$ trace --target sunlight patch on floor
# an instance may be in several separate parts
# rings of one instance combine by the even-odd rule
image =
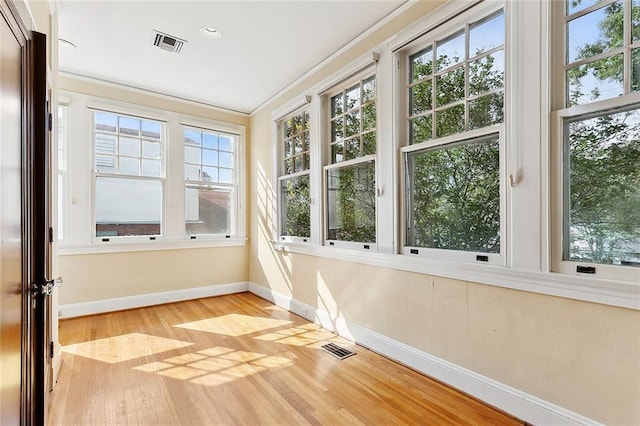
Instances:
[[[307,325],[302,326],[298,326],[280,330],[255,337],[256,339],[266,341],[279,343],[294,346],[319,347],[327,341],[337,338],[336,335],[328,331],[320,329],[316,326],[310,327]]]
[[[135,370],[156,374],[205,386],[215,386],[226,383],[264,371],[293,365],[293,361],[289,358],[278,356],[274,356],[253,352],[236,350],[224,347],[214,347],[199,351],[193,354],[185,354],[165,359],[159,362],[154,362],[134,367]]]
[[[182,348],[193,345],[194,343],[160,337],[146,334],[136,333],[129,334],[106,338],[65,346],[61,349],[67,353],[84,357],[111,364],[117,363],[176,349]]]
[[[235,337],[284,326],[292,324],[292,321],[237,314],[229,314],[223,316],[187,323],[176,325],[178,327],[193,330],[222,334]]]

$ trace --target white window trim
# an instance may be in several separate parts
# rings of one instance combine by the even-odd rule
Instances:
[[[68,98],[60,96],[58,99],[58,106],[64,108],[64,115],[61,119],[58,114],[58,107],[55,111],[56,118],[55,122],[60,125],[59,121],[62,120],[63,132],[62,139],[57,138],[58,134],[56,127],[56,147],[53,162],[57,171],[56,176],[62,176],[62,182],[63,190],[61,194],[58,190],[58,184],[57,179],[55,185],[55,208],[53,209],[55,218],[54,222],[55,238],[56,244],[64,244],[64,242],[69,240],[68,229],[68,214],[64,214],[69,209],[69,204],[68,161],[67,157],[68,147],[68,107],[70,102]],[[61,221],[63,238],[58,238],[60,230],[56,229]],[[62,204],[63,215],[61,219],[59,216],[58,204]],[[57,157],[62,154],[63,169],[59,169],[60,159]]]
[[[241,161],[240,156],[240,142],[239,144],[240,135],[228,131],[224,131],[217,128],[204,127],[204,124],[185,124],[183,119],[181,122],[182,138],[180,139],[182,142],[182,170],[183,192],[188,185],[204,187],[208,186],[233,188],[235,192],[235,198],[236,208],[232,211],[231,226],[232,231],[229,235],[223,234],[197,234],[193,235],[186,232],[186,222],[184,204],[181,218],[182,228],[182,232],[184,235],[184,239],[194,240],[199,239],[225,239],[236,238],[240,235],[239,231],[239,224],[241,220],[239,216],[239,180],[242,173],[239,167]],[[236,138],[236,146],[233,152],[234,158],[234,182],[230,184],[226,183],[202,181],[190,181],[184,178],[184,169],[185,165],[184,156],[184,129],[189,129],[233,136]]]
[[[90,116],[89,120],[91,136],[91,223],[92,244],[116,243],[147,242],[152,243],[156,241],[163,241],[166,237],[167,202],[166,197],[167,153],[167,122],[163,120],[158,120],[145,115],[117,112],[107,109],[99,109],[89,106],[88,111]],[[95,133],[94,112],[101,112],[118,116],[125,116],[135,118],[158,121],[162,122],[161,151],[161,175],[158,177],[135,175],[130,175],[115,173],[106,173],[98,172],[96,166]],[[101,177],[104,178],[125,179],[147,181],[157,181],[161,183],[162,199],[161,203],[162,209],[161,213],[160,234],[154,235],[99,237],[96,234],[96,187],[97,179]],[[117,161],[119,158],[119,154],[115,156]]]
[[[402,179],[402,205],[401,209],[402,213],[401,228],[402,234],[401,238],[402,244],[401,254],[406,255],[425,257],[444,260],[462,262],[480,262],[478,255],[485,259],[482,263],[492,265],[506,266],[506,254],[508,250],[508,234],[509,188],[506,184],[507,160],[504,124],[498,124],[441,138],[433,139],[417,144],[402,147],[403,158],[401,169],[404,177],[407,172],[407,165],[404,159],[407,153],[424,150],[428,148],[442,146],[452,143],[467,141],[491,135],[497,134],[499,141],[499,158],[500,212],[500,253],[488,253],[473,251],[450,250],[411,246],[407,245],[405,229],[407,229],[406,218],[406,181]]]
[[[280,124],[289,116],[291,116],[308,106],[310,123],[312,122],[311,107],[312,96],[306,94],[295,97],[291,100],[272,112],[271,116],[272,128],[272,182],[274,182],[274,187],[271,192],[270,197],[272,206],[271,241],[277,243],[311,244],[313,240],[313,222],[311,221],[311,230],[312,236],[308,238],[281,235],[280,229],[281,225],[281,201],[280,186],[281,178],[290,178],[295,176],[308,174],[310,181],[310,188],[313,181],[311,170],[313,167],[313,161],[316,155],[312,152],[313,140],[314,126],[310,126],[310,145],[309,149],[310,161],[310,169],[300,172],[282,176],[281,163],[282,153]],[[310,201],[311,213],[313,216],[313,193],[310,189]]]
[[[58,254],[65,255],[202,248],[211,247],[232,247],[247,244],[246,199],[247,195],[246,156],[246,128],[241,125],[202,118],[172,111],[157,109],[70,91],[62,91],[61,96],[69,102],[68,111],[69,127],[68,174],[67,200],[65,238],[58,245]],[[93,191],[93,149],[90,142],[92,137],[90,108],[103,110],[120,114],[137,116],[165,122],[164,163],[163,213],[164,217],[163,239],[149,240],[145,237],[138,241],[132,241],[126,237],[113,238],[108,242],[94,242],[92,225],[94,212]],[[184,231],[184,185],[182,124],[211,129],[238,136],[237,160],[238,164],[237,200],[238,204],[237,235],[228,237],[222,236],[200,237],[191,240]]]
[[[322,233],[324,246],[372,252],[378,251],[378,242],[380,238],[380,223],[387,223],[381,222],[380,215],[380,163],[379,159],[380,141],[380,114],[378,107],[380,98],[378,88],[378,64],[380,60],[380,55],[374,51],[361,57],[316,87],[316,92],[322,104],[322,114],[318,126],[322,128],[322,135],[318,142],[322,154],[323,161],[321,171],[322,175],[321,180],[322,184],[321,197],[323,201],[322,218]],[[368,242],[333,240],[326,235],[329,221],[327,208],[328,204],[328,193],[327,170],[336,169],[363,164],[368,162],[374,162],[376,181],[375,193],[376,203],[376,242]],[[350,87],[372,77],[376,80],[376,154],[368,155],[335,163],[330,163],[331,114],[331,98],[337,94],[342,93]]]

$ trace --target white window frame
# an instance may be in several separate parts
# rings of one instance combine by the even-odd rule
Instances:
[[[632,43],[626,42],[623,46],[585,60],[572,63],[573,65],[588,62],[594,58],[606,57],[617,54],[624,54],[623,94],[619,96],[568,107],[566,73],[569,67],[566,63],[566,25],[568,21],[565,11],[566,1],[553,3],[551,11],[553,15],[553,45],[555,49],[552,59],[553,90],[552,127],[550,157],[550,168],[551,172],[550,223],[551,236],[550,241],[550,271],[569,276],[579,277],[586,283],[597,280],[607,280],[620,283],[631,283],[640,288],[640,268],[636,267],[564,260],[564,247],[566,211],[565,188],[569,183],[565,173],[566,159],[565,122],[585,116],[604,114],[635,105],[640,109],[640,92],[630,93],[631,85],[630,64],[629,60],[632,48],[640,48],[640,42]],[[605,1],[585,8],[569,16],[582,16],[597,9],[605,8],[614,1]],[[624,25],[624,40],[630,40],[631,32],[629,25]],[[630,13],[631,1],[624,1],[625,14]],[[577,272],[578,267],[592,268],[587,274]]]
[[[276,171],[276,179],[274,180],[277,186],[275,190],[276,194],[276,216],[277,223],[275,224],[277,241],[283,243],[306,244],[311,244],[311,240],[312,226],[310,217],[310,235],[308,237],[285,235],[282,228],[283,218],[282,204],[284,200],[282,195],[281,186],[285,181],[303,176],[308,176],[310,183],[310,215],[311,217],[311,201],[312,197],[311,188],[311,169],[312,165],[311,140],[312,125],[311,125],[310,96],[306,96],[295,104],[302,102],[304,103],[281,117],[277,114],[278,118],[274,121],[276,135],[275,140],[275,151],[276,163],[274,167]],[[305,151],[309,157],[309,168],[301,171],[285,174],[284,163],[284,123],[293,117],[306,112],[309,120],[309,145]],[[289,104],[286,108],[290,108]]]
[[[456,19],[450,20],[434,30],[430,31],[399,49],[396,54],[398,66],[397,84],[399,111],[395,112],[399,116],[398,129],[399,137],[404,143],[400,150],[402,154],[401,167],[402,175],[400,197],[401,203],[400,225],[401,254],[410,256],[431,258],[446,261],[458,261],[492,265],[507,266],[507,257],[510,242],[508,236],[510,213],[510,192],[506,184],[508,170],[508,153],[505,129],[509,118],[507,84],[509,77],[507,69],[508,38],[506,33],[504,50],[505,56],[505,77],[503,89],[497,90],[504,92],[504,122],[439,138],[434,134],[435,138],[410,145],[409,123],[409,113],[408,80],[411,56],[432,45],[436,42],[468,28],[470,24],[488,17],[502,9],[505,16],[505,27],[507,23],[505,7],[501,2],[488,2],[475,7],[472,13],[466,13]],[[408,172],[406,158],[408,153],[482,137],[492,134],[499,134],[500,208],[500,253],[489,253],[408,246],[406,236],[407,222],[407,187],[405,178]],[[455,104],[465,104],[470,97],[466,96]],[[458,65],[466,68],[465,57]],[[443,108],[434,104],[431,109],[435,111]],[[497,91],[493,89],[481,96],[487,96]],[[465,49],[468,49],[468,37],[465,37]],[[432,128],[436,127],[435,114],[433,119]],[[435,76],[431,82],[435,87]],[[434,70],[434,75],[438,74],[438,70]],[[464,117],[468,116],[467,110]]]
[[[68,187],[69,189],[68,178],[68,162],[67,158],[68,142],[68,113],[69,99],[61,96],[58,100],[58,109],[56,112],[56,122],[58,126],[57,131],[61,128],[61,137],[57,137],[57,147],[54,162],[57,171],[56,176],[56,208],[54,209],[56,220],[55,222],[56,234],[55,238],[58,244],[62,244],[69,239],[68,231],[67,214],[69,204]],[[62,183],[62,191],[59,190],[59,183],[60,179]],[[61,116],[59,110],[64,110]],[[63,208],[61,213],[58,206]]]
[[[166,158],[167,132],[166,130],[167,122],[141,115],[136,115],[117,112],[106,109],[91,108],[89,112],[90,117],[91,135],[91,144],[92,160],[91,164],[92,172],[92,220],[92,243],[108,243],[120,241],[124,242],[161,241],[165,239],[166,215]],[[129,117],[135,119],[155,121],[161,123],[160,152],[161,164],[160,177],[155,177],[138,175],[129,175],[117,173],[104,173],[97,170],[96,162],[95,135],[96,135],[94,118],[96,112],[111,114],[117,117]],[[96,236],[96,187],[98,178],[110,178],[160,182],[162,193],[160,219],[160,233],[156,235],[132,236],[118,236],[100,237]],[[120,154],[115,155],[116,161],[120,158]]]
[[[322,144],[323,156],[326,160],[322,168],[322,194],[324,206],[323,213],[323,237],[325,246],[374,252],[378,250],[377,243],[379,239],[378,233],[379,225],[379,206],[378,197],[379,189],[378,152],[380,144],[378,104],[379,104],[377,67],[373,64],[361,70],[355,75],[341,81],[319,95],[324,109],[321,124],[323,131]],[[375,218],[376,238],[374,242],[346,241],[329,239],[327,234],[329,221],[328,182],[328,171],[354,166],[362,165],[370,162],[374,164],[376,180],[374,191],[374,196],[376,200],[376,214]],[[355,85],[362,86],[362,82],[373,78],[376,83],[376,94],[374,104],[376,108],[376,153],[334,163],[330,162],[331,138],[331,99],[339,94],[343,94]],[[346,105],[342,115],[346,117]],[[363,118],[361,113],[361,123]],[[362,136],[362,131],[358,134]],[[342,124],[346,126],[346,122]]]
[[[246,245],[246,185],[247,179],[246,128],[242,125],[197,117],[168,110],[162,110],[70,91],[61,91],[61,96],[69,100],[68,114],[69,120],[68,143],[68,182],[65,239],[59,242],[58,255],[68,255],[186,249],[213,247],[237,247]],[[166,123],[164,145],[163,229],[162,240],[158,235],[154,241],[145,237],[111,237],[109,243],[95,240],[95,205],[93,199],[95,180],[93,171],[95,163],[91,110],[95,109],[159,121]],[[237,136],[237,212],[236,235],[229,237],[198,238],[194,240],[187,237],[184,228],[184,173],[182,131],[182,125],[210,129]]]
[[[182,174],[183,178],[183,188],[186,196],[186,187],[190,186],[205,187],[209,186],[233,188],[232,207],[230,212],[231,220],[231,233],[227,234],[189,234],[186,230],[186,217],[183,216],[182,225],[183,233],[185,239],[193,240],[200,239],[228,239],[238,237],[240,219],[239,214],[239,207],[240,203],[239,196],[239,182],[241,173],[239,169],[239,165],[241,161],[239,157],[240,147],[240,135],[209,127],[181,124],[182,134],[182,150],[184,155],[184,131],[188,129],[197,131],[220,134],[233,137],[235,144],[233,154],[234,158],[233,165],[233,183],[221,183],[217,181],[191,180],[186,180],[184,168],[187,163],[183,156],[182,164],[183,168]],[[183,209],[183,213],[185,212],[186,204]],[[219,153],[221,151],[215,150]]]

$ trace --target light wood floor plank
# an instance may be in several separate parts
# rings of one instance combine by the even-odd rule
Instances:
[[[81,425],[283,425],[386,425],[411,424],[452,425],[467,424],[514,425],[523,423],[455,390],[339,337],[250,293],[210,298],[60,321],[60,340],[63,347],[63,364],[58,384],[51,395],[48,424],[52,426]],[[329,341],[358,352],[355,356],[340,361],[319,348]]]

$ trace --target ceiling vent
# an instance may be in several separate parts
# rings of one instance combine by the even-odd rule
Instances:
[[[167,51],[178,53],[180,52],[183,46],[186,41],[170,35],[154,30],[152,33],[152,38],[151,40],[153,45]]]

